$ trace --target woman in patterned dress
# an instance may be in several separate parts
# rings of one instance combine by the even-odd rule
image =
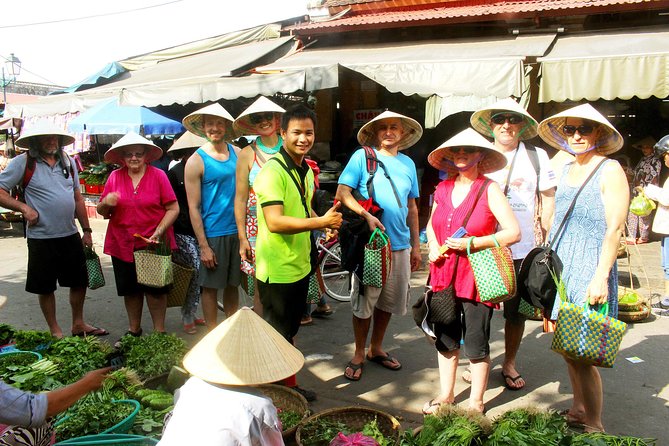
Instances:
[[[591,305],[609,303],[609,316],[617,316],[617,272],[616,259],[620,236],[619,230],[627,215],[629,199],[629,190],[625,173],[618,162],[606,157],[622,148],[623,140],[620,134],[606,119],[588,103],[570,109],[542,121],[539,127],[539,134],[544,141],[557,149],[569,152],[575,157],[573,162],[565,164],[555,198],[555,213],[549,240],[553,240],[554,234],[564,217],[576,193],[590,175],[594,173],[579,195],[574,208],[568,218],[556,249],[558,255],[564,264],[562,278],[566,286],[567,301],[582,307],[587,301]],[[599,432],[604,430],[602,422],[603,389],[600,374],[595,366],[583,364],[565,357],[573,392],[573,401],[570,409],[564,413],[568,423],[582,425],[587,432]],[[560,303],[558,297],[552,312],[552,319],[557,319]]]
[[[661,161],[655,154],[653,148],[656,140],[649,136],[632,145],[632,147],[641,150],[643,156],[639,161],[634,169],[634,175],[632,183],[630,186],[633,190],[638,187],[644,188],[649,185],[658,185],[661,166]],[[651,215],[642,217],[629,212],[627,217],[628,233],[628,237],[626,241],[629,244],[639,244],[648,243],[651,220]]]
[[[281,115],[286,111],[270,100],[261,96],[236,119],[233,125],[237,135],[258,135],[256,139],[247,146],[243,148],[239,155],[236,167],[236,190],[234,210],[240,244],[241,268],[248,277],[253,279],[252,286],[247,287],[253,290],[253,309],[262,317],[262,307],[255,283],[255,267],[254,256],[257,231],[257,219],[256,198],[253,188],[253,181],[263,165],[281,149],[283,141],[279,133]]]

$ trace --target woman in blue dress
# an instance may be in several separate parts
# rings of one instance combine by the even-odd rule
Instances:
[[[629,196],[628,184],[624,171],[617,161],[605,158],[623,147],[623,138],[607,119],[588,103],[567,110],[544,120],[539,126],[539,134],[544,141],[557,149],[569,152],[575,159],[565,165],[555,197],[555,213],[549,240],[553,237],[577,192],[590,175],[594,173],[579,195],[557,243],[557,253],[564,265],[562,278],[566,286],[567,301],[582,306],[587,300],[591,306],[609,302],[609,316],[617,316],[617,273],[616,260],[621,228],[627,215]],[[597,367],[580,363],[565,357],[573,392],[572,407],[564,413],[569,423],[582,425],[587,432],[604,432],[602,421],[603,391],[601,378]],[[558,297],[552,312],[552,319],[557,319],[560,302]]]

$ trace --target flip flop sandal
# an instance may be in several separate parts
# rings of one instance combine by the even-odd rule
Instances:
[[[524,385],[520,387],[513,387],[506,381],[509,380],[514,384],[520,379],[523,377],[519,374],[517,376],[513,377],[504,373],[505,372],[501,372],[501,374],[503,378],[505,387],[510,390],[515,391],[520,390],[525,387]]]
[[[378,355],[371,357],[367,355],[366,359],[370,361],[378,364],[387,369],[395,371],[400,370],[402,366],[397,359],[392,356],[388,353],[384,355]],[[387,365],[395,363],[398,365]]]
[[[443,404],[433,401],[436,399],[431,399],[427,404],[423,406],[422,411],[423,415],[432,415],[436,413],[441,406]]]
[[[91,330],[78,332],[76,333],[73,332],[72,335],[77,337],[94,336],[100,337],[109,335],[109,332],[103,328],[93,327]]]
[[[362,372],[364,363],[355,364],[349,361],[346,366],[344,373],[344,377],[349,380],[354,381],[359,381],[362,376]],[[349,375],[345,374],[347,369],[351,369],[353,373]],[[356,373],[359,369],[361,373],[356,376]]]
[[[558,412],[558,414],[564,418],[566,422],[567,425],[572,428],[581,429],[585,429],[586,425],[583,423],[579,421],[573,416],[570,413],[569,409],[565,409]]]
[[[184,333],[189,334],[196,334],[197,332],[196,324],[194,323],[190,324],[185,324],[183,325],[183,329]]]
[[[329,316],[333,314],[333,310],[330,308],[319,310],[318,308],[313,311],[312,310],[311,316],[314,317],[325,317]]]

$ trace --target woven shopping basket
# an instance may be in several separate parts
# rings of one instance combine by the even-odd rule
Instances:
[[[364,263],[362,281],[363,285],[382,288],[390,274],[392,257],[390,240],[385,233],[376,228],[372,233],[368,242],[364,247],[363,259]]]
[[[167,295],[167,307],[179,307],[184,304],[195,269],[173,262],[172,261],[173,279],[172,286]]]
[[[286,386],[273,384],[265,384],[258,387],[265,395],[272,399],[274,405],[277,409],[295,412],[301,415],[303,421],[309,414],[308,403],[304,396],[292,389]],[[292,426],[284,426],[282,433],[283,438],[287,440],[293,437],[299,424]]]
[[[95,290],[105,285],[105,280],[100,259],[92,246],[90,247],[84,247],[85,261],[88,278],[88,289]]]
[[[330,409],[317,413],[302,421],[299,425],[296,432],[296,442],[298,446],[303,446],[302,440],[309,440],[309,426],[314,424],[320,420],[325,420],[344,423],[349,428],[351,432],[357,432],[362,431],[364,425],[374,420],[376,420],[379,429],[386,439],[389,440],[389,444],[394,445],[398,443],[401,433],[401,426],[399,422],[396,418],[389,414],[380,410],[363,406],[350,406],[346,407]]]

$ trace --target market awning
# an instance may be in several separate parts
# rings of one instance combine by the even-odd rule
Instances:
[[[644,99],[652,96],[663,98],[669,96],[669,30],[651,32],[625,32],[565,37],[559,37],[549,54],[538,59],[541,64],[541,72],[538,102],[562,102],[568,100],[629,99],[635,96]]]

